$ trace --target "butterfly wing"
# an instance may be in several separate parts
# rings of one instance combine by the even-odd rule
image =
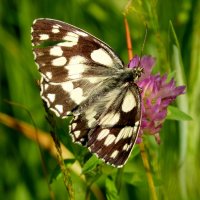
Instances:
[[[107,163],[117,167],[122,167],[127,160],[131,152],[132,148],[136,141],[138,134],[141,121],[141,105],[140,92],[136,84],[131,83],[127,85],[123,84],[121,86],[109,91],[109,92],[93,105],[88,108],[87,111],[82,114],[77,116],[72,122],[70,126],[70,129],[73,140],[74,141],[87,146],[91,152],[96,154],[96,155]]]
[[[41,83],[41,96],[48,106],[57,116],[66,117],[66,115],[88,97],[91,91],[95,90],[97,86],[101,85],[105,79],[115,74],[117,70],[123,69],[122,61],[118,58],[110,47],[90,34],[78,28],[60,21],[49,19],[38,19],[34,21],[32,28],[32,42],[35,61],[42,76]]]

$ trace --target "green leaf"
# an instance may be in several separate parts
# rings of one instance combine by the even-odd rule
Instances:
[[[84,174],[89,172],[94,169],[95,169],[98,164],[102,163],[102,161],[100,161],[94,154],[84,165],[82,170],[82,174],[83,172]]]
[[[170,106],[168,106],[168,110],[167,119],[174,120],[192,120],[192,117],[191,117],[187,114],[176,107]]]
[[[61,169],[59,165],[57,165],[53,171],[51,175],[49,183],[51,184],[56,180],[57,180],[62,177],[62,173]],[[64,161],[65,165],[69,167],[70,166],[77,160],[73,159],[67,159],[65,160]]]
[[[105,182],[106,188],[106,194],[107,200],[119,200],[119,195],[116,187],[115,184],[114,180],[112,180],[108,177],[106,180],[106,184]]]
[[[172,22],[171,20],[169,23],[169,30],[171,35],[170,40],[171,38],[171,44],[173,44],[177,46],[180,51],[180,47],[178,39]]]

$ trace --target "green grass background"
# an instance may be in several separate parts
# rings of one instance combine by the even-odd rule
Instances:
[[[155,72],[166,73],[173,73],[178,85],[187,85],[187,93],[178,98],[176,105],[183,111],[187,113],[193,118],[189,121],[182,121],[166,120],[161,133],[161,145],[156,145],[154,138],[145,137],[152,172],[156,188],[158,199],[171,199],[196,200],[200,199],[199,181],[200,177],[200,161],[199,157],[200,143],[200,121],[199,117],[200,109],[200,52],[200,0],[169,0],[165,1],[159,0],[133,0],[127,17],[130,27],[134,53],[140,54],[144,36],[146,23],[148,27],[148,35],[145,45],[144,54],[150,54],[157,58]],[[12,101],[19,104],[29,110],[38,128],[48,131],[49,128],[45,119],[45,114],[36,82],[40,77],[33,59],[30,37],[30,28],[33,20],[40,17],[55,18],[75,25],[91,33],[109,44],[126,63],[128,62],[123,14],[124,8],[128,1],[123,0],[98,0],[94,1],[90,0],[38,0],[34,1],[28,0],[0,0],[0,112],[4,113],[31,124],[31,120],[25,109],[18,106],[10,105],[3,100]],[[42,171],[42,167],[38,145],[17,131],[0,124],[0,199],[17,200],[50,199],[48,187]],[[150,199],[150,195],[144,168],[139,154],[125,166],[121,181],[122,186],[119,192],[119,199]],[[97,184],[107,199],[118,199],[117,191],[109,191],[109,180],[114,183],[113,178],[117,173],[116,169],[109,168],[104,171],[103,178]],[[67,194],[62,179],[53,182],[52,187],[55,194],[55,199],[67,199]],[[56,160],[44,149],[43,151],[48,171],[49,177],[56,165]],[[81,189],[79,177],[73,177],[75,192],[85,197],[85,191]],[[95,199],[93,194],[90,199]]]

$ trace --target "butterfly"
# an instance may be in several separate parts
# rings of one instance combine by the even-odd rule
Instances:
[[[139,66],[131,69],[125,66],[119,58],[109,46],[102,41],[85,31],[72,25],[57,20],[45,18],[39,18],[34,21],[32,27],[32,42],[34,58],[39,71],[41,75],[40,86],[40,94],[49,109],[57,116],[63,118],[72,115],[73,118],[69,126],[70,131],[73,141],[87,147],[90,151],[106,163],[116,167],[122,167],[126,162],[132,150],[137,138],[141,122],[141,94],[140,89],[137,85],[136,82],[143,72],[143,68]]]

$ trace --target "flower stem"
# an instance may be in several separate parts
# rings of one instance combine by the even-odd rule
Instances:
[[[152,200],[157,200],[157,196],[155,187],[152,175],[150,168],[150,167],[147,156],[145,149],[144,144],[142,141],[139,145],[142,159],[144,167],[146,171],[147,178],[149,187],[151,194]]]
[[[130,61],[133,57],[133,53],[132,44],[131,40],[129,27],[128,22],[126,18],[126,16],[124,16],[124,20],[126,35],[126,41],[127,43],[128,57]]]

